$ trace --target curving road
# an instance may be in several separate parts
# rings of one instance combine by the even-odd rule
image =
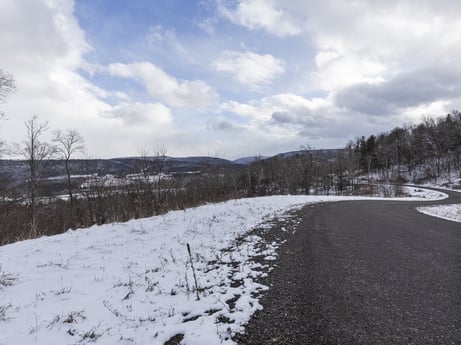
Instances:
[[[415,206],[446,203],[461,203],[461,193],[451,193],[449,199],[437,202],[358,201],[321,204],[308,206],[300,212],[301,222],[293,233],[285,236],[286,242],[281,246],[276,267],[263,282],[272,286],[260,301],[264,308],[255,314],[246,329],[246,334],[237,336],[235,340],[242,344],[461,344],[461,224],[428,216],[415,211]]]

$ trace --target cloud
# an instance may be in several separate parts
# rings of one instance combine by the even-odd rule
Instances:
[[[163,105],[158,103],[144,103],[136,102],[134,103],[122,103],[110,109],[103,112],[102,116],[110,118],[116,118],[120,119],[128,126],[165,126],[171,124],[173,120],[172,114],[170,109]]]
[[[24,131],[24,122],[37,114],[42,121],[47,120],[53,129],[75,128],[83,135],[88,145],[110,138],[113,121],[100,118],[99,113],[111,107],[101,99],[108,93],[81,76],[77,71],[87,65],[83,56],[91,50],[84,33],[73,14],[73,0],[51,1],[3,0],[0,5],[0,40],[4,49],[0,53],[0,65],[2,69],[12,74],[16,82],[17,92],[9,97],[4,109],[8,120],[1,123],[1,137],[9,143],[21,141]],[[92,146],[94,154],[103,154],[105,148]],[[100,129],[96,137],[90,130],[95,127]]]
[[[217,24],[218,20],[216,17],[207,17],[209,18],[204,18],[200,20],[196,20],[196,25],[202,30],[208,34],[211,35],[215,33],[215,25]]]
[[[395,0],[372,2],[365,1],[349,2],[329,1],[317,4],[314,15],[308,17],[310,28],[309,32],[320,50],[328,50],[334,48],[342,54],[367,55],[389,59],[400,59],[405,56],[418,55],[418,60],[412,62],[417,66],[432,60],[440,52],[434,51],[435,47],[444,50],[460,39],[461,29],[453,20],[461,14],[460,6],[452,6],[449,1],[434,2],[436,1],[404,2]],[[459,53],[460,49],[452,46]]]
[[[270,33],[281,37],[293,35],[298,35],[302,30],[296,17],[290,15],[290,13],[276,7],[273,1],[261,0],[241,0],[235,8],[231,8],[221,3],[219,7],[219,11],[222,16],[235,24],[243,26],[251,30],[263,29],[268,31]]]
[[[84,37],[84,33],[73,16],[73,2],[64,0],[60,1],[36,1],[32,2],[21,0],[16,1],[10,0],[4,0],[0,6],[0,14],[1,22],[0,38],[3,46],[9,49],[2,49],[1,59],[2,65],[13,65],[15,60],[19,60],[30,67],[39,61],[41,65],[51,69],[54,65],[70,67],[78,67],[82,62],[82,56],[91,49]],[[36,51],[38,56],[34,57],[27,54],[31,51]],[[7,55],[7,50],[15,53]]]
[[[2,0],[0,4],[0,41],[9,47],[0,51],[0,68],[12,74],[17,84],[17,91],[8,98],[6,104],[2,108],[9,119],[0,123],[0,138],[10,143],[21,141],[25,135],[24,123],[35,114],[39,116],[40,121],[48,121],[51,129],[59,129],[74,128],[82,134],[91,157],[109,157],[135,154],[140,146],[149,146],[156,142],[185,149],[187,145],[174,146],[179,132],[175,127],[173,113],[164,105],[157,103],[142,103],[134,101],[124,92],[116,91],[112,92],[96,85],[82,76],[79,72],[93,66],[98,74],[103,69],[99,66],[94,66],[85,61],[85,55],[92,49],[85,39],[85,35],[73,14],[73,0],[48,1]],[[106,102],[106,98],[113,98],[121,104],[111,105]]]
[[[297,28],[292,32],[305,39],[316,51],[316,63],[321,75],[312,79],[312,84],[322,82],[321,87],[331,88],[344,85],[347,79],[352,79],[356,82],[371,82],[368,80],[356,80],[362,77],[377,80],[381,77],[385,79],[387,73],[396,73],[410,69],[421,69],[435,61],[444,60],[446,64],[458,65],[461,58],[461,27],[457,20],[461,15],[461,7],[455,0],[404,2],[398,0],[380,1],[347,1],[329,0],[319,1],[293,0],[289,1],[279,0],[260,1],[256,0],[239,0],[235,6],[223,1],[218,7],[218,11],[233,23],[251,29],[262,29],[273,35],[278,35],[277,27],[282,27],[286,21]],[[334,76],[342,80],[333,86]],[[330,59],[332,64],[322,64]],[[359,78],[353,78],[358,72]],[[360,66],[366,71],[361,72]]]
[[[370,2],[363,0],[346,2],[334,0],[316,1],[294,0],[290,1],[278,0],[261,1],[253,0],[240,0],[235,3],[222,2],[217,10],[222,16],[234,24],[252,30],[264,30],[269,34],[279,37],[292,35],[306,40],[313,49],[315,68],[304,72],[304,93],[325,94],[324,99],[329,106],[324,106],[323,113],[337,113],[352,120],[358,113],[379,115],[389,121],[405,122],[410,118],[416,119],[416,111],[427,112],[436,109],[443,112],[458,106],[460,96],[455,91],[460,89],[458,72],[461,68],[461,27],[457,18],[461,17],[461,6],[454,0],[407,2],[395,0]],[[281,109],[272,113],[272,120],[277,123],[300,122],[309,117],[300,113]],[[284,30],[286,22],[295,26],[294,30]],[[255,107],[262,111],[267,115],[269,107]],[[251,102],[245,105],[247,109],[255,104]],[[243,104],[232,107],[245,109]],[[289,71],[292,65],[285,68]]]
[[[149,28],[149,31],[146,38],[149,46],[154,47],[158,45],[162,47],[170,47],[172,48],[181,55],[187,55],[187,50],[183,46],[177,37],[176,32],[172,29],[166,29],[161,26],[163,25],[156,25]]]
[[[281,75],[285,72],[285,63],[282,59],[278,59],[269,54],[262,55],[251,52],[224,51],[219,58],[213,61],[212,67],[218,71],[225,72],[231,74],[236,81],[243,85],[247,86],[251,89],[256,91],[269,84],[277,77]]]
[[[215,103],[219,97],[215,90],[206,83],[199,80],[187,81],[189,80],[179,80],[174,77],[169,75],[160,68],[149,62],[142,62],[140,63],[125,64],[119,63],[113,63],[108,66],[108,71],[110,75],[136,80],[145,86],[149,94],[160,101],[174,107],[206,107]]]
[[[244,130],[244,127],[237,125],[226,119],[222,117],[220,117],[209,120],[207,124],[207,129],[210,131],[239,131]]]
[[[1,0],[0,5],[0,41],[5,48],[0,51],[0,68],[14,75],[18,89],[2,107],[9,119],[0,123],[1,139],[11,142],[21,140],[25,121],[36,113],[54,129],[76,128],[84,137],[91,154],[97,156],[133,154],[139,146],[155,142],[165,144],[173,154],[205,154],[216,149],[226,155],[269,154],[286,149],[293,149],[307,141],[315,147],[339,147],[352,137],[383,131],[410,120],[416,121],[424,114],[443,114],[460,106],[461,72],[461,7],[456,0],[387,1],[239,0],[204,1],[185,9],[191,21],[177,23],[177,14],[158,16],[152,25],[152,18],[123,29],[123,35],[113,37],[114,32],[120,33],[119,17],[128,18],[138,11],[129,5],[125,8],[113,8],[109,19],[104,6],[86,5],[96,11],[90,16],[98,19],[98,25],[90,24],[91,17],[81,17],[80,25],[74,13],[74,4],[79,10],[80,3],[69,0]],[[249,90],[261,93],[257,100]],[[146,0],[146,8],[157,9]],[[114,44],[124,49],[112,49]]]
[[[405,73],[401,73],[386,81],[375,84],[361,83],[342,89],[335,97],[335,105],[354,111],[366,114],[383,115],[394,113],[400,113],[408,109],[425,105],[444,100],[448,100],[457,98],[461,89],[461,72],[445,67],[435,67],[422,70],[418,70]]]
[[[337,49],[341,54],[371,50],[375,51],[381,54],[414,50],[415,46],[422,50],[430,51],[432,47],[426,45],[427,39],[436,41],[438,45],[447,47],[458,41],[461,29],[455,19],[461,15],[461,8],[456,0],[443,0],[439,1],[425,0],[417,2],[395,0],[370,2],[365,0],[351,1],[326,0],[322,1],[304,0],[238,0],[236,4],[233,2],[221,1],[218,6],[218,12],[225,18],[237,25],[245,27],[251,30],[260,29],[277,36],[292,35],[309,35],[320,50]]]
[[[250,127],[254,129],[261,128],[269,132],[278,132],[282,128],[284,133],[289,126],[295,134],[298,127],[310,126],[313,127],[324,127],[330,125],[329,119],[331,119],[328,113],[328,109],[332,106],[328,100],[317,98],[310,100],[298,95],[290,94],[280,94],[252,101],[247,104],[233,101],[223,103],[220,108],[222,112],[227,112],[241,116],[248,121]]]
[[[299,118],[298,114],[288,111],[276,111],[272,113],[272,120],[277,123],[295,123],[299,122]],[[311,112],[307,111],[303,114],[307,115],[309,120],[312,118],[309,113]]]
[[[236,101],[230,100],[231,101],[226,101],[220,104],[219,109],[223,112],[227,112],[235,114],[237,114],[241,116],[249,118],[256,117],[260,114],[258,111],[258,106],[255,101],[251,101],[249,104],[241,103]]]
[[[306,143],[313,147],[322,148],[343,147],[347,141],[359,136],[385,131],[396,125],[396,117],[383,117],[373,118],[353,110],[341,108],[336,105],[331,97],[319,98],[308,98],[293,94],[279,94],[244,103],[233,101],[223,102],[220,107],[221,112],[240,116],[246,131],[244,135],[249,147],[253,148],[258,152],[267,152],[271,149],[275,149],[275,152],[282,152],[282,148],[295,149]],[[250,135],[255,139],[249,139]]]
[[[311,80],[315,83],[316,87],[332,92],[357,83],[367,83],[371,84],[383,81],[383,77],[386,73],[388,69],[386,65],[377,59],[370,56],[341,55],[340,53],[334,50],[328,50],[326,51],[319,51],[315,56],[315,62],[318,69],[310,74]]]
[[[314,98],[310,99],[294,94],[279,94],[243,103],[235,101],[223,102],[219,108],[222,113],[240,117],[240,125],[245,131],[235,131],[233,141],[238,149],[244,150],[243,145],[247,146],[246,152],[251,155],[260,153],[264,155],[296,149],[305,144],[319,148],[340,147],[346,143],[349,138],[359,135],[361,129],[366,128],[367,122],[358,125],[350,122],[346,112],[336,108],[330,99]],[[219,129],[219,121],[214,128]],[[223,116],[224,120],[229,117]],[[222,124],[224,128],[227,124]]]

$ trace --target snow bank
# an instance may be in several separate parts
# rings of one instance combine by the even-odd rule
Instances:
[[[461,222],[461,204],[453,204],[449,205],[444,205],[430,206],[418,207],[417,210],[422,213],[432,216],[442,218],[448,220],[457,222]],[[412,187],[406,187],[408,192],[410,192],[412,196],[417,196],[421,198],[426,198],[430,200],[438,199],[437,194],[441,194],[440,192],[423,189]],[[445,187],[441,187],[432,185],[426,185],[429,187],[442,189],[443,190],[459,192],[459,191],[451,189]]]
[[[433,216],[457,222],[461,222],[461,204],[453,204],[449,205],[442,205],[422,207],[418,207],[417,210],[422,213]]]

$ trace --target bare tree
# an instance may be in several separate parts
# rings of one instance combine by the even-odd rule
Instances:
[[[16,85],[15,83],[12,75],[0,69],[0,103],[4,103],[5,100],[8,95],[12,93],[16,90]],[[4,117],[4,112],[0,111],[0,117]]]
[[[38,189],[40,181],[46,172],[48,160],[52,158],[56,151],[56,148],[52,145],[46,142],[41,141],[41,137],[49,128],[47,122],[39,122],[38,116],[34,115],[31,119],[25,122],[26,132],[26,139],[21,143],[14,145],[16,153],[24,157],[28,164],[29,171],[28,190],[28,196],[31,214],[30,216],[31,228],[31,235],[36,237],[37,233],[37,207]]]
[[[14,92],[16,89],[16,85],[12,75],[3,71],[4,70],[0,69],[0,104],[5,102],[6,97],[10,94]],[[0,153],[4,153],[5,149],[5,145],[4,141],[0,140]],[[5,115],[0,109],[0,120]]]
[[[53,141],[56,145],[56,151],[59,158],[63,160],[65,168],[67,180],[67,189],[70,201],[71,215],[73,218],[74,214],[74,197],[72,189],[71,179],[71,175],[70,160],[74,154],[79,152],[83,152],[85,148],[84,144],[84,140],[77,130],[73,129],[68,129],[64,133],[59,130],[54,133]]]
[[[164,173],[165,164],[167,159],[167,150],[165,146],[162,145],[155,149],[154,150],[154,155],[150,160],[152,172],[153,174],[152,178],[153,186],[155,186],[155,189],[153,189],[152,202],[152,211],[158,214],[161,212],[163,202],[165,201],[166,196],[168,193],[168,189],[164,190],[162,189],[166,186],[163,185]]]

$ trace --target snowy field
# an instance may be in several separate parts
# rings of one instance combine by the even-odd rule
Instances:
[[[243,236],[255,228],[270,228],[272,223],[284,221],[294,225],[296,220],[290,219],[289,212],[310,203],[344,200],[354,200],[367,198],[314,196],[276,196],[236,200],[168,213],[161,216],[70,231],[59,235],[20,242],[0,247],[0,345],[27,344],[157,344],[162,345],[173,337],[183,344],[232,344],[231,335],[241,331],[251,316],[260,306],[256,295],[267,288],[255,282],[265,266],[250,260],[255,256],[264,256],[267,267],[276,256],[277,243],[262,244],[262,239],[255,235]],[[442,194],[410,189],[419,197],[403,198],[409,200],[444,198]]]

